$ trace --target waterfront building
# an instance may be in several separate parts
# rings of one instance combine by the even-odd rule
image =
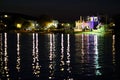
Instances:
[[[87,18],[82,18],[84,17],[80,16],[80,19],[76,21],[75,22],[75,26],[74,31],[82,31],[89,30],[98,29],[96,28],[100,21],[99,22],[99,17],[97,16],[87,16]]]

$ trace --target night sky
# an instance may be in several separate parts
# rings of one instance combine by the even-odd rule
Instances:
[[[26,14],[34,16],[38,16],[42,14],[45,14],[50,15],[54,17],[68,19],[78,17],[81,15],[91,15],[99,13],[112,14],[116,14],[120,13],[120,0],[0,0],[0,11],[9,12],[13,12]]]

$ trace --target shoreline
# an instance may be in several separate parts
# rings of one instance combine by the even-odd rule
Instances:
[[[109,31],[103,32],[89,31],[69,31],[65,30],[67,31],[63,30],[64,31],[61,30],[57,31],[59,30],[53,31],[44,30],[42,31],[32,31],[18,30],[13,30],[9,31],[0,31],[0,33],[37,33],[44,34],[53,33],[57,33],[70,34],[114,34],[114,32]]]

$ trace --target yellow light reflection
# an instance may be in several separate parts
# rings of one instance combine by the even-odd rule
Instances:
[[[33,59],[32,67],[33,69],[33,74],[37,77],[39,77],[40,71],[40,67],[41,67],[39,63],[39,57],[38,52],[39,54],[38,43],[38,33],[33,33],[33,55],[32,53]]]

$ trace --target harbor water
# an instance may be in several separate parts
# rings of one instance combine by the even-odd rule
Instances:
[[[118,72],[119,69],[117,63],[119,63],[116,58],[115,43],[115,35],[111,34],[83,34],[64,34],[60,33],[52,34],[28,33],[0,33],[0,80],[120,80]]]

